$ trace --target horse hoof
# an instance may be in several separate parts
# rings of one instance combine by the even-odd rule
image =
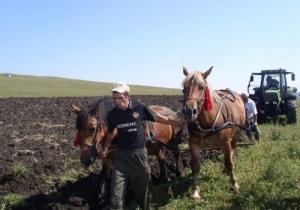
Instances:
[[[192,198],[196,200],[201,200],[201,195],[200,197],[198,186],[196,190],[193,191],[195,192],[191,195],[191,199]]]
[[[196,200],[201,200],[201,196],[199,194],[195,193],[192,195],[191,194],[191,198],[195,199]]]
[[[236,185],[231,186],[231,190],[235,193],[239,193],[239,188],[240,188],[238,184],[234,184]]]

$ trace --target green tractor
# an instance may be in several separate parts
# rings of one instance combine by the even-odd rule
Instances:
[[[263,70],[259,73],[252,73],[248,86],[248,92],[249,96],[256,104],[258,112],[258,122],[262,123],[266,122],[270,120],[275,120],[285,118],[287,123],[292,124],[297,123],[297,118],[296,105],[297,107],[296,99],[297,87],[292,87],[288,84],[295,80],[295,74],[292,72],[288,72],[284,69],[278,69],[276,70]],[[291,74],[291,82],[287,75]]]

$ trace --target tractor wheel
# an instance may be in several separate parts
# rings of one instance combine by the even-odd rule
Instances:
[[[290,124],[296,124],[297,122],[297,116],[296,107],[294,107],[290,105],[288,105],[287,108],[287,123]]]

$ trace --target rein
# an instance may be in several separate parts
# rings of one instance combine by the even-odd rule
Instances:
[[[100,122],[100,124],[97,118],[97,123],[95,131],[92,133],[94,133],[93,137],[92,144],[84,144],[79,142],[81,141],[80,138],[79,133],[77,133],[76,138],[75,142],[76,140],[77,142],[76,141],[77,145],[81,144],[85,146],[96,147],[97,143],[97,135],[100,129],[100,127],[103,127],[102,124],[103,126],[103,122]],[[78,139],[79,137],[79,141]]]
[[[91,147],[94,149],[96,149],[97,152],[98,155],[98,153],[97,148],[96,148],[97,142],[97,136],[99,135],[97,135],[99,131],[101,132],[100,128],[101,129],[104,129],[104,126],[102,125],[106,124],[102,121],[99,121],[97,118],[97,122],[96,131],[95,129],[94,134],[91,146],[90,144],[83,144],[83,145]],[[108,155],[111,151],[112,152],[116,151],[116,149],[111,149],[109,150],[108,151]],[[100,136],[102,135],[100,132]]]
[[[96,148],[97,141],[96,143],[97,140],[96,137],[97,139],[97,134],[99,130],[100,126],[98,122],[98,121],[97,119],[97,123],[96,130],[94,132],[93,141],[92,139],[92,144],[90,145],[91,144],[86,144],[80,143],[81,145],[88,146]],[[76,138],[78,138],[77,136]]]
[[[100,127],[98,122],[97,120],[97,124],[96,129],[94,133],[95,133],[93,139],[92,143],[92,147],[95,147],[96,148],[97,141],[96,143],[97,134],[99,130]]]
[[[97,126],[94,137],[92,143],[92,145],[90,145],[94,148],[96,148],[97,142],[97,132],[98,132],[100,128],[104,129],[104,126],[102,126],[106,123],[103,121],[98,121],[97,119]],[[107,155],[108,154],[117,150],[118,149],[111,149],[107,151]],[[100,133],[100,137],[102,134],[103,133]],[[98,155],[98,150],[97,153]]]

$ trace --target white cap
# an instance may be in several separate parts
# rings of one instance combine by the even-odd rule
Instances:
[[[122,93],[127,92],[129,93],[130,91],[130,89],[128,85],[124,83],[116,83],[118,84],[114,84],[113,87],[112,92]]]

